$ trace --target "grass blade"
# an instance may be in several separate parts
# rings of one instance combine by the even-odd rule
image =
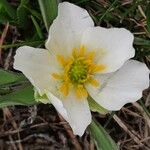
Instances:
[[[27,29],[29,25],[28,10],[23,6],[27,6],[29,3],[29,1],[27,0],[21,0],[21,1],[17,9],[17,21],[20,28]]]
[[[111,5],[105,12],[101,17],[99,20],[101,23],[102,20],[110,10],[116,3],[118,0],[114,0],[114,1]]]
[[[45,26],[47,30],[48,31],[51,24],[56,17],[57,15],[57,0],[38,0],[41,12]]]
[[[95,143],[98,150],[119,150],[119,149],[116,144],[105,130],[103,127],[94,120],[93,120],[91,124],[90,125],[91,136],[93,137]]]
[[[26,86],[10,93],[2,96],[0,94],[0,108],[8,106],[17,105],[32,105],[37,103],[34,99],[34,94],[33,87],[30,85],[26,85]]]
[[[32,21],[36,29],[38,35],[40,39],[43,39],[43,36],[42,31],[39,25],[36,20],[32,15],[31,17]]]
[[[150,33],[150,2],[149,5],[147,7],[146,11],[147,23],[147,28]]]
[[[150,46],[150,40],[146,40],[142,38],[135,37],[134,42],[135,45],[148,46]]]
[[[0,0],[0,4],[5,8],[5,10],[12,19],[16,19],[16,12],[15,8],[12,7],[7,1],[8,0]]]
[[[8,71],[7,71],[0,69],[0,85],[12,83],[19,81],[22,81],[26,79],[22,74],[17,74],[16,72],[16,74],[12,72]]]

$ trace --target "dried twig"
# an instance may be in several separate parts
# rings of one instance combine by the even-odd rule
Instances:
[[[34,137],[37,138],[44,138],[42,139],[46,140],[50,142],[54,142],[55,141],[46,134],[33,134],[31,135],[30,135],[24,138],[24,139],[12,141],[6,141],[7,144],[11,144],[24,142]]]
[[[126,123],[122,123],[124,122],[116,115],[113,116],[114,119],[122,129],[130,135],[130,136],[134,141],[136,143],[141,147],[143,147],[147,150],[148,150],[150,149],[141,142],[142,138],[141,139],[134,134],[136,132],[133,130],[132,131],[128,129],[128,127],[124,124]],[[134,133],[132,132],[134,131]]]
[[[3,107],[3,113],[6,119],[7,118],[12,118],[13,117],[10,111],[6,106],[4,109]],[[13,119],[11,123],[16,130],[18,128],[16,123]],[[22,143],[18,143],[19,150],[23,150],[23,148],[21,144]],[[17,132],[18,134],[18,138],[20,141],[20,136],[19,132]],[[12,138],[10,135],[9,137],[11,140],[12,142]],[[14,148],[14,143],[13,146]]]
[[[132,104],[134,105],[133,106],[137,108],[139,110],[137,111],[141,111],[140,112],[143,116],[149,127],[150,129],[150,120],[149,116],[148,116],[140,105],[136,102]]]

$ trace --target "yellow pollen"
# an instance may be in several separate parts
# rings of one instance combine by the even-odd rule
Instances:
[[[70,57],[66,57],[66,58],[62,55],[57,55],[57,59],[60,65],[63,67],[61,71],[61,74],[57,73],[53,73],[51,74],[53,78],[61,81],[59,88],[59,90],[64,96],[68,96],[69,92],[69,90],[75,89],[75,94],[78,99],[82,98],[83,97],[87,97],[88,95],[88,93],[86,89],[85,88],[85,84],[88,83],[95,87],[99,86],[99,82],[92,77],[98,72],[101,72],[105,70],[106,68],[106,66],[102,64],[96,64],[94,61],[96,55],[95,51],[91,51],[87,52],[85,46],[81,46],[79,49],[73,48],[72,50],[72,54]]]

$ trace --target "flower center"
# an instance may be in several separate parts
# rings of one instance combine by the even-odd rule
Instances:
[[[69,90],[73,89],[71,88],[75,89],[76,94],[77,98],[86,97],[88,96],[87,90],[85,88],[85,84],[88,83],[89,83],[94,86],[99,86],[99,85],[98,81],[94,79],[94,75],[98,72],[102,71],[107,68],[104,66],[106,65],[96,65],[94,61],[95,53],[94,51],[88,52],[86,52],[86,50],[84,46],[80,46],[82,47],[78,50],[79,49],[74,49],[72,50],[72,54],[71,56],[66,58],[62,55],[57,55],[57,59],[61,66],[62,66],[62,70],[60,74],[58,73],[53,73],[52,75],[54,79],[61,80],[61,83],[59,89],[61,93],[65,96],[66,96],[69,94]]]
[[[69,77],[72,82],[77,84],[81,84],[85,82],[87,78],[88,72],[88,68],[87,64],[84,63],[83,60],[77,59],[76,60],[75,59],[73,63],[72,63],[68,72]]]

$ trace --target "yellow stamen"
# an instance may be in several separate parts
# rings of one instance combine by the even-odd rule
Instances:
[[[79,55],[80,57],[84,56],[85,52],[85,46],[81,46],[80,48]]]
[[[64,73],[67,74],[68,74],[68,72],[72,63],[73,63],[73,60],[72,59],[68,59],[66,62],[66,65],[64,66],[65,68],[64,69]]]
[[[66,63],[65,60],[64,56],[60,55],[57,55],[57,59],[60,64],[64,67]]]
[[[100,71],[104,71],[106,68],[106,66],[104,65],[100,65],[92,64],[91,69],[92,67],[92,73],[95,73]]]
[[[95,55],[95,51],[91,51],[93,52],[89,52],[86,57],[86,59],[90,59],[92,62],[94,58],[96,54]]]
[[[75,47],[72,51],[72,56],[75,58],[79,57],[78,56],[78,51]]]
[[[84,62],[86,65],[91,65],[92,64],[92,60],[88,59],[85,59]]]
[[[83,85],[78,85],[77,89],[76,90],[76,94],[77,98],[87,97],[88,95],[87,91],[84,87]]]
[[[60,87],[60,91],[62,92],[64,96],[67,96],[69,92],[69,87],[68,83],[63,83]]]
[[[89,83],[94,86],[96,87],[99,86],[99,82],[96,80],[92,78],[90,78]]]
[[[52,77],[55,79],[61,79],[61,75],[57,73],[52,73]]]
[[[69,65],[68,66],[72,64],[73,63],[73,59],[70,58],[69,57],[66,61],[65,65]]]
[[[88,93],[86,89],[85,88],[85,84],[88,83],[95,87],[99,86],[99,82],[95,79],[94,80],[93,75],[97,73],[97,72],[101,72],[105,70],[106,68],[106,66],[102,64],[95,64],[94,60],[96,55],[95,51],[86,52],[86,48],[84,45],[80,45],[82,46],[78,49],[74,48],[72,50],[72,55],[69,57],[65,57],[62,55],[57,55],[57,59],[60,64],[63,68],[62,69],[61,74],[57,73],[52,73],[52,77],[55,79],[59,79],[61,82],[61,84],[59,88],[60,92],[65,96],[67,96],[72,88],[75,89],[75,93],[77,97],[78,98],[87,97],[88,95]]]
[[[70,80],[69,81],[69,77],[67,73],[68,72],[64,73],[63,79],[65,82],[69,82]]]

